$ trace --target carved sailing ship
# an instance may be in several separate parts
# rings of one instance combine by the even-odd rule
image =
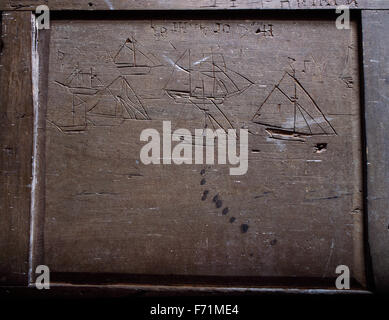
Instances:
[[[136,40],[132,37],[127,39],[121,46],[117,52],[113,57],[113,61],[117,68],[121,69],[122,72],[128,75],[144,75],[150,73],[151,68],[155,67],[160,66],[156,58],[152,55],[146,52]]]
[[[223,55],[219,53],[208,53],[203,54],[203,58],[195,62],[191,54],[191,50],[187,49],[174,65],[174,69],[165,87],[167,94],[177,102],[191,102],[197,104],[222,104],[226,98],[243,93],[247,89],[254,84],[251,80],[227,67]]]
[[[299,140],[303,136],[321,136],[336,135],[336,131],[311,95],[296,77],[294,69],[293,72],[286,71],[280,81],[276,84],[260,106],[252,119],[253,122],[260,125],[266,126],[266,130],[272,137],[290,140]]]
[[[88,122],[96,126],[115,126],[120,125],[123,121],[132,119],[139,120],[151,120],[141,99],[134,89],[131,85],[130,80],[123,76],[118,77],[108,85],[103,85],[102,81],[94,74],[92,69],[88,72],[83,71],[77,66],[63,83],[56,81],[56,83],[67,89],[71,94],[71,109],[65,118],[58,120],[58,127],[64,132],[75,132],[85,130]]]

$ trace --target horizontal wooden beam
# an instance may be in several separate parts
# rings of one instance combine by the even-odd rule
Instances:
[[[223,9],[288,9],[333,9],[340,5],[347,5],[354,9],[389,9],[389,1],[385,0],[168,0],[164,1],[156,0],[146,0],[142,1],[136,0],[91,0],[87,1],[71,0],[0,0],[0,10],[34,10],[39,5],[44,4],[48,5],[51,10],[172,10]]]
[[[322,289],[298,289],[272,288],[238,287],[186,286],[165,286],[159,285],[155,286],[145,285],[79,285],[63,283],[52,283],[49,290],[38,290],[34,287],[25,288],[17,287],[0,287],[0,298],[12,298],[22,296],[32,298],[37,297],[42,298],[55,296],[55,297],[76,299],[81,297],[96,298],[113,298],[137,296],[148,297],[175,297],[179,296],[184,297],[189,297],[193,295],[210,296],[218,295],[219,296],[227,296],[231,295],[240,296],[254,296],[285,295],[289,296],[302,295],[310,295],[331,296],[335,295],[350,296],[370,296],[372,292],[364,290],[344,290]]]

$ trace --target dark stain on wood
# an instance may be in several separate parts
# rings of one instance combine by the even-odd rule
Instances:
[[[247,233],[248,229],[249,229],[249,225],[245,224],[242,224],[241,227],[241,232],[243,233]]]

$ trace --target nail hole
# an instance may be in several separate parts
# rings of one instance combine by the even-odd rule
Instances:
[[[247,224],[242,224],[241,227],[241,231],[242,233],[246,233],[248,231],[249,227]]]
[[[315,153],[321,153],[326,151],[327,149],[327,143],[317,143],[315,146]]]

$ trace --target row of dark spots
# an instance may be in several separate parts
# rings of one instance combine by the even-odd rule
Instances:
[[[218,193],[212,199],[212,201],[215,205],[217,209],[219,209],[223,207],[223,202]],[[206,184],[206,180],[204,177],[206,173],[206,169],[202,169],[200,172],[201,176],[203,177],[200,182],[200,186],[201,184],[202,186]],[[242,233],[246,233],[249,229],[249,225],[245,224],[241,224],[240,229]],[[201,200],[206,201],[209,195],[209,190],[204,190]],[[229,207],[224,207],[222,210],[222,215],[228,215],[229,211]],[[236,218],[234,217],[230,217],[229,222],[233,224],[236,220]]]

